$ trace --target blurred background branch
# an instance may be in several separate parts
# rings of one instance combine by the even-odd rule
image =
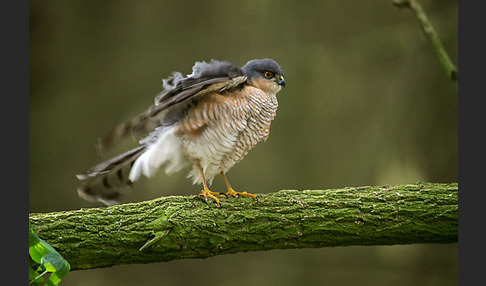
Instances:
[[[388,245],[422,243],[456,243],[458,238],[458,184],[417,183],[409,185],[364,187],[305,191],[286,190],[274,193],[262,194],[258,203],[244,199],[227,199],[222,202],[222,208],[218,208],[212,203],[203,202],[195,196],[180,196],[164,197],[149,201],[106,207],[47,213],[32,213],[29,219],[38,235],[56,248],[71,265],[72,270],[99,268],[123,264],[148,263],[189,258],[205,258],[217,255],[260,250],[360,245]]]
[[[445,50],[439,37],[437,33],[430,22],[423,8],[418,0],[394,0],[393,2],[397,7],[402,8],[410,8],[417,20],[426,38],[431,45],[440,63],[444,69],[451,82],[456,90],[457,92],[458,86],[458,73],[457,69],[453,63]]]

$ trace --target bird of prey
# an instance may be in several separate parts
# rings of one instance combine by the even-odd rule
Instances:
[[[156,96],[155,103],[144,113],[118,126],[98,140],[98,148],[103,149],[110,147],[128,134],[138,135],[143,133],[147,136],[139,141],[140,146],[92,167],[76,177],[84,182],[78,189],[79,196],[89,201],[98,201],[109,205],[118,203],[120,198],[132,184],[143,176],[152,177],[158,169],[164,167],[167,174],[178,171],[187,166],[193,167],[187,176],[195,183],[204,185],[199,197],[210,198],[220,207],[219,197],[236,196],[246,196],[258,200],[255,194],[234,191],[224,174],[238,162],[259,142],[268,138],[271,122],[276,115],[278,104],[276,95],[285,85],[284,72],[278,63],[271,59],[257,59],[248,61],[242,68],[225,61],[196,62],[192,69],[192,73],[184,77],[180,72],[175,72],[168,78],[163,80],[163,91]],[[219,173],[228,189],[226,193],[212,192],[208,187]]]

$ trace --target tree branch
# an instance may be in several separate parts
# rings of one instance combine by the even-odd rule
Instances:
[[[425,12],[420,4],[418,0],[394,0],[393,4],[400,8],[406,7],[411,9],[415,16],[426,38],[431,45],[433,50],[437,57],[440,63],[447,74],[457,92],[458,84],[458,73],[457,69],[450,59],[441,42],[437,33],[430,22]]]
[[[305,191],[285,190],[268,194],[260,194],[258,203],[246,198],[222,200],[222,207],[218,208],[213,202],[204,202],[196,196],[179,196],[163,197],[149,201],[106,207],[47,213],[32,213],[29,218],[36,233],[54,247],[71,265],[72,270],[106,267],[122,264],[147,263],[189,258],[204,258],[224,254],[260,250],[358,245],[384,245],[422,243],[455,243],[458,238],[458,184],[417,183],[410,185],[365,187]]]

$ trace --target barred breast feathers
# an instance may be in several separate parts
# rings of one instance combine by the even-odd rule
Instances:
[[[206,179],[211,183],[212,179],[222,171],[226,172],[246,155],[259,141],[264,140],[268,137],[270,124],[275,115],[278,103],[275,95],[269,95],[254,86],[246,86],[243,90],[223,95],[215,94],[200,103],[199,108],[192,110],[187,119],[179,127],[179,132],[186,130],[193,130],[186,134],[181,134],[182,138],[188,136],[192,137],[184,142],[183,148],[188,157],[198,161],[202,168]],[[201,183],[202,181],[197,168],[195,166],[188,176],[193,179],[193,183]],[[200,130],[194,132],[199,126]],[[205,127],[211,124],[211,128]],[[205,122],[204,126],[199,124]]]

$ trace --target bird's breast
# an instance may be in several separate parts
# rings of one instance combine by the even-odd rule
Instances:
[[[222,171],[225,172],[244,157],[257,143],[268,138],[270,129],[270,125],[275,116],[278,105],[276,94],[268,94],[255,87],[248,86],[237,92],[222,94],[213,93],[202,100],[188,112],[188,116],[180,123],[176,132],[180,137],[187,157],[191,160],[199,162],[209,177]]]

